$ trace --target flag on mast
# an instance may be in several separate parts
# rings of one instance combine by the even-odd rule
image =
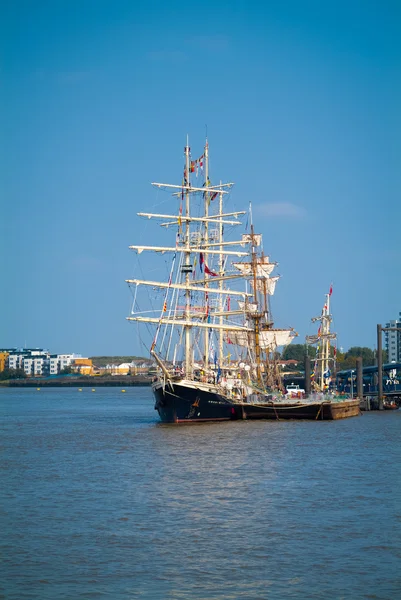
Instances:
[[[214,272],[209,269],[206,263],[204,263],[204,265],[205,273],[211,276],[217,276],[217,273]]]
[[[201,273],[203,272],[203,268],[204,260],[203,253],[200,253],[199,262],[200,271]]]

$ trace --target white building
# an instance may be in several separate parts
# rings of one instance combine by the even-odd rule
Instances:
[[[78,354],[59,354],[55,355],[50,355],[50,366],[49,371],[50,375],[56,375],[60,373],[64,369],[72,364],[74,360],[78,358],[82,358],[82,356]]]
[[[47,355],[39,356],[35,355],[31,357],[24,357],[22,361],[22,367],[27,376],[39,376],[43,375],[47,373],[49,364],[49,360]]]
[[[17,354],[11,354],[11,352],[7,358],[7,364],[9,369],[21,369],[22,367],[22,363],[24,356],[21,354],[15,353]]]
[[[51,355],[49,361],[49,374],[52,375],[57,375],[59,371],[59,364],[58,355]]]
[[[386,323],[386,327],[397,328],[397,331],[385,331],[385,343],[386,349],[388,353],[388,359],[389,363],[394,362],[401,362],[401,313],[400,311],[398,319],[392,320]]]
[[[29,375],[44,374],[48,366],[48,359],[49,355],[48,351],[40,348],[30,349],[18,349],[16,348],[9,351],[9,355],[7,358],[7,367],[10,369],[23,369],[26,374]]]
[[[8,369],[22,369],[27,376],[53,375],[57,375],[64,369],[73,363],[76,358],[83,358],[78,354],[64,354],[50,355],[48,351],[40,348],[30,349],[20,349],[14,348],[7,350],[8,354],[6,364]]]

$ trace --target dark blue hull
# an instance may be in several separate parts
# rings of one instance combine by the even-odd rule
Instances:
[[[241,406],[232,402],[214,391],[201,386],[197,387],[183,384],[182,382],[169,382],[164,386],[158,382],[153,385],[153,392],[155,396],[155,409],[158,411],[161,421],[165,423],[183,423],[209,421],[226,421],[235,420],[242,417]]]

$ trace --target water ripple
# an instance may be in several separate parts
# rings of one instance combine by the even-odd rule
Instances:
[[[132,388],[122,395],[118,389],[104,389],[78,395],[77,390],[0,390],[1,473],[1,594],[8,600],[62,600],[98,598],[104,600],[163,599],[172,600],[303,599],[392,599],[400,597],[401,583],[398,566],[401,555],[401,482],[399,461],[401,412],[387,414],[365,413],[362,418],[336,422],[238,422],[195,425],[190,427],[162,425],[157,421],[149,388]]]

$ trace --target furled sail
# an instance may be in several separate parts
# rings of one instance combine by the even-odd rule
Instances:
[[[247,312],[254,313],[258,311],[258,304],[254,302],[248,302],[238,301],[238,305],[241,311],[242,310],[243,310]]]
[[[273,270],[277,263],[262,262],[258,260],[256,267],[256,277],[262,277],[267,278]],[[253,267],[252,263],[239,263],[236,262],[231,264],[240,271],[245,275],[248,276],[253,276]]]
[[[269,295],[274,295],[276,284],[280,276],[276,276],[274,277],[270,277],[262,279],[258,279],[256,283],[256,289],[261,292],[264,293],[264,292],[266,288],[266,293]],[[250,282],[252,287],[254,287],[254,282],[251,278]]]
[[[336,333],[332,333],[328,332],[329,333],[323,333],[316,335],[314,335],[306,336],[306,342],[309,344],[314,344],[318,343],[321,338],[323,337],[327,339],[336,339]]]
[[[242,237],[242,243],[253,243],[254,246],[260,246],[262,242],[262,235],[260,234],[250,234],[243,234]]]
[[[252,340],[251,333],[247,334],[247,332],[231,332],[225,335],[225,340],[228,344],[232,344],[241,346],[246,347],[250,346],[252,344]]]
[[[262,350],[274,350],[278,347],[288,345],[297,334],[291,329],[271,329],[269,330],[261,331],[259,334],[259,345]],[[256,342],[254,332],[249,332],[235,331],[226,335],[226,342],[241,346],[250,347],[255,346]]]

